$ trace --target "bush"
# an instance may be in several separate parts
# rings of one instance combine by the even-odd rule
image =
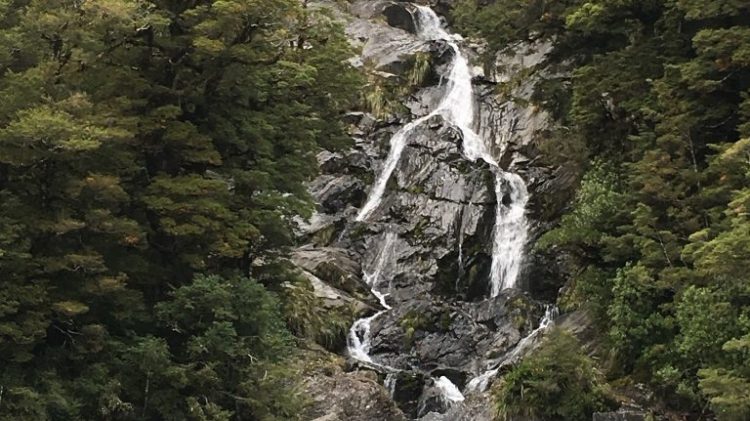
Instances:
[[[609,405],[605,384],[601,379],[590,358],[584,353],[576,339],[571,335],[559,329],[553,329],[538,350],[512,369],[494,388],[492,392],[497,411],[496,419],[505,421],[517,416],[550,420],[567,420],[578,421],[591,418],[593,412],[607,409]]]

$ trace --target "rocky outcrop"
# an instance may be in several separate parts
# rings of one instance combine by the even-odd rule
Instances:
[[[620,410],[613,412],[593,413],[593,421],[651,421],[656,419],[652,413],[643,410],[639,408],[621,408]]]
[[[493,421],[495,418],[495,410],[488,394],[482,394],[480,395],[471,395],[463,402],[458,403],[451,406],[446,411],[432,411],[425,414],[418,421]]]
[[[392,421],[405,421],[406,418],[389,397],[386,390],[382,386],[376,373],[369,371],[357,371],[348,373],[339,373],[332,376],[315,376],[308,379],[305,391],[312,398],[313,406],[309,413],[312,420],[321,421],[371,421],[375,420]]]
[[[382,385],[381,380],[375,372],[367,370],[344,373],[344,363],[342,359],[325,353],[321,350],[313,350],[305,353],[301,359],[306,363],[300,374],[305,378],[302,385],[302,393],[309,401],[302,419],[320,421],[403,421],[407,419],[390,398],[388,392]]]
[[[416,367],[433,377],[447,376],[458,388],[463,388],[468,380],[481,370],[485,361],[496,359],[508,352],[519,340],[533,329],[542,312],[540,306],[518,292],[511,291],[493,299],[475,303],[446,303],[437,297],[418,298],[398,306],[373,323],[373,335],[372,354],[378,356],[379,361],[396,368],[407,369]]]
[[[382,14],[384,15],[389,26],[402,29],[413,34],[416,34],[416,24],[414,14],[414,7],[407,3],[390,2],[390,4],[385,5]]]
[[[349,255],[345,249],[330,247],[302,247],[292,252],[292,261],[299,267],[312,274],[323,281],[330,287],[345,292],[352,297],[373,307],[378,307],[378,300],[372,294],[368,285],[363,281],[361,265]]]

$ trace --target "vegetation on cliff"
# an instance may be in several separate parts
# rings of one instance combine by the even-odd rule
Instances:
[[[561,301],[568,308],[585,307],[595,314],[612,361],[608,369],[608,377],[648,383],[671,408],[696,414],[713,413],[719,421],[750,419],[750,218],[750,2],[729,0],[621,1],[590,0],[536,1],[499,0],[492,2],[461,0],[453,14],[461,31],[484,37],[496,52],[520,42],[547,42],[554,47],[544,66],[553,70],[535,94],[536,100],[558,117],[558,129],[549,137],[563,150],[586,150],[590,163],[573,207],[557,228],[545,236],[538,245],[570,256],[570,285]]]
[[[493,386],[492,392],[497,405],[498,420],[512,420],[518,417],[530,419],[575,421],[588,419],[594,411],[608,409],[610,398],[601,374],[597,372],[591,359],[583,351],[577,340],[570,334],[556,327],[547,335],[537,351],[528,356]]]

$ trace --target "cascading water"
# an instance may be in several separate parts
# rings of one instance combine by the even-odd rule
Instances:
[[[447,377],[442,376],[435,380],[435,386],[441,391],[441,395],[443,399],[449,405],[453,403],[464,401],[465,398],[456,385],[450,381]]]
[[[385,162],[384,167],[375,182],[370,192],[367,200],[365,204],[360,210],[356,218],[357,221],[365,221],[379,205],[382,199],[388,181],[397,164],[402,153],[405,147],[408,136],[411,132],[423,122],[433,115],[429,115],[411,122],[402,127],[393,137],[390,142],[391,143],[390,150]]]
[[[364,280],[371,289],[372,293],[377,297],[384,309],[369,317],[363,318],[356,321],[351,328],[347,338],[347,344],[349,355],[353,358],[360,361],[368,363],[374,363],[369,354],[371,334],[370,335],[372,321],[379,317],[391,308],[386,301],[387,293],[383,293],[378,289],[382,276],[383,272],[393,255],[396,236],[394,233],[387,233],[375,261],[375,266],[371,273],[364,273]]]
[[[515,287],[523,255],[523,249],[526,239],[525,206],[528,200],[528,193],[524,183],[520,176],[502,171],[489,152],[485,141],[478,136],[474,130],[474,98],[472,78],[467,59],[463,55],[457,44],[460,36],[450,34],[442,28],[440,19],[433,10],[426,6],[417,5],[417,18],[418,36],[424,40],[444,40],[454,53],[445,95],[436,109],[427,115],[405,125],[392,137],[390,149],[383,168],[376,180],[365,204],[357,215],[357,221],[364,221],[375,211],[381,202],[388,182],[399,161],[410,134],[425,121],[438,114],[448,122],[461,130],[463,137],[462,149],[466,158],[472,161],[481,159],[491,166],[496,175],[497,210],[493,243],[493,254],[491,274],[491,296],[497,296],[502,289]]]
[[[371,272],[365,273],[363,278],[373,293],[379,300],[384,309],[371,316],[357,320],[351,328],[347,338],[348,355],[357,360],[391,372],[386,377],[384,384],[391,396],[395,393],[396,381],[395,373],[399,370],[375,362],[369,354],[371,337],[371,323],[376,319],[391,309],[386,300],[388,293],[384,293],[378,289],[383,280],[383,273],[394,256],[396,233],[387,233],[378,254],[375,259],[375,267]],[[436,387],[441,393],[441,398],[448,407],[465,399],[456,385],[442,375],[440,378],[433,378]]]
[[[515,287],[522,261],[524,248],[527,238],[527,227],[525,215],[525,208],[529,195],[525,184],[519,175],[509,173],[500,173],[496,185],[496,194],[498,202],[498,208],[496,216],[493,250],[493,258],[491,268],[491,296],[497,296],[501,290]],[[504,193],[504,187],[507,183],[509,187],[509,193]]]

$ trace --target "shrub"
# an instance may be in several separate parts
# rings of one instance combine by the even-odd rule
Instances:
[[[539,348],[510,371],[494,388],[492,392],[497,411],[496,419],[504,421],[509,420],[516,416],[549,420],[566,420],[577,421],[590,418],[593,412],[606,409],[609,405],[605,385],[589,357],[584,353],[576,339],[571,335],[559,329],[553,329]]]

